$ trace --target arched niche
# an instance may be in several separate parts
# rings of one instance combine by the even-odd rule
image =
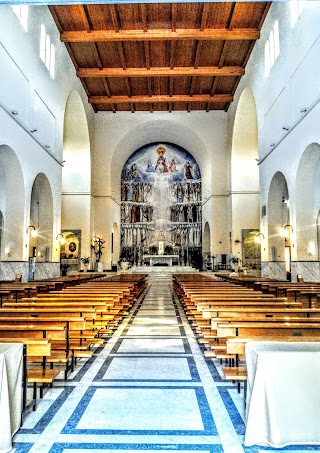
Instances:
[[[202,256],[202,229],[201,174],[197,162],[189,152],[175,144],[164,142],[158,142],[149,144],[134,152],[129,158],[122,169],[121,178],[121,255],[133,263],[138,264],[144,264],[144,255],[178,255],[186,263],[201,266]]]
[[[112,234],[111,243],[112,265],[116,265],[119,259],[120,253],[120,233],[118,224],[115,221],[112,228]]]
[[[53,200],[51,187],[46,175],[40,172],[35,179],[32,187],[30,205],[30,217],[28,225],[34,227],[38,233],[36,237],[33,237],[31,233],[32,229],[28,229],[29,241],[29,256],[34,256],[37,262],[51,262],[53,242]]]
[[[239,100],[235,116],[232,141],[231,170],[231,185],[232,191],[246,191],[250,190],[255,191],[259,191],[259,172],[257,164],[258,152],[258,123],[256,105],[252,91],[247,86],[242,92]]]
[[[24,221],[25,211],[25,193],[23,172],[18,158],[13,149],[6,145],[0,145],[0,210],[2,214],[2,241],[1,260],[10,261],[23,261],[23,240],[25,233],[25,225]]]
[[[84,107],[80,96],[78,92],[74,90],[69,95],[66,104],[64,118],[63,145],[63,157],[64,165],[62,173],[62,192],[90,192],[91,188],[91,167],[90,144],[88,125]]]
[[[282,234],[283,228],[287,225],[291,225],[289,204],[290,202],[287,183],[285,177],[281,172],[277,172],[273,177],[270,186],[268,196],[267,217],[268,215],[268,233],[269,255],[269,261],[276,262],[286,262],[285,249],[285,239]],[[289,228],[288,228],[289,238],[293,231]]]
[[[308,146],[301,157],[298,168],[296,178],[296,226],[297,248],[297,261],[315,261],[319,260],[317,246],[317,218],[320,207],[320,146],[317,142]]]
[[[208,161],[208,150],[205,144],[195,132],[186,126],[177,122],[159,119],[159,120],[146,122],[132,129],[124,135],[117,145],[113,153],[110,166],[111,170],[110,177],[110,189],[117,197],[120,192],[120,176],[124,165],[128,158],[137,150],[153,142],[166,142],[173,143],[191,153],[196,159],[202,173],[202,185],[204,192],[210,191],[211,185],[211,167]]]

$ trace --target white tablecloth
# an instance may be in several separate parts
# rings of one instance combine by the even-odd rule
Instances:
[[[248,374],[246,410],[246,429],[244,445],[249,446],[256,444],[261,445],[269,445],[275,447],[283,447],[287,445],[304,444],[320,444],[320,343],[260,342],[247,342],[246,347],[246,358]]]
[[[0,343],[0,415],[1,419],[0,424],[0,453],[8,453],[12,448],[12,437],[19,428],[21,422],[22,400],[22,381],[23,359],[23,344],[15,343]]]

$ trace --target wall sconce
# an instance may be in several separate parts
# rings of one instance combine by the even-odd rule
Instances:
[[[302,113],[306,113],[308,109],[307,108],[303,108],[299,111]]]
[[[269,147],[274,147],[275,145],[275,143],[273,143],[269,145],[271,146]]]
[[[29,225],[26,230],[27,235],[29,233],[29,229],[32,229],[31,233],[31,237],[34,238],[38,236],[38,232],[35,227],[36,226],[30,225]]]
[[[282,129],[286,131],[289,131],[291,129],[289,127],[285,126],[283,126]]]
[[[37,132],[37,129],[31,129],[30,132],[33,133]]]
[[[254,241],[258,244],[260,244],[262,241],[263,239],[264,241],[265,237],[263,233],[259,232],[260,233],[256,233],[254,236]],[[262,236],[262,240],[261,238]]]
[[[293,228],[290,224],[286,224],[288,225],[285,225],[281,231],[281,235],[285,238],[289,238],[291,233],[293,233]],[[291,227],[291,231],[288,231],[288,227],[290,229]]]
[[[50,145],[46,144],[44,145],[46,149],[50,149]]]
[[[18,115],[18,111],[13,110],[11,111],[12,115]]]
[[[59,239],[60,244],[65,244],[66,240],[62,233],[58,233],[60,234],[57,234],[56,238],[57,242]],[[59,238],[60,236],[60,240]]]

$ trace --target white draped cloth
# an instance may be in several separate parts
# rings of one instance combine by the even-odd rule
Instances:
[[[20,427],[21,422],[22,400],[22,381],[23,359],[23,344],[17,343],[0,343],[0,414],[1,419],[0,424],[0,453],[6,453],[12,450],[12,437]]]
[[[246,358],[248,375],[246,409],[246,430],[244,444],[248,446],[257,445],[266,445],[274,447],[283,447],[288,445],[309,444],[320,444],[320,343],[286,342],[247,342],[246,347]]]

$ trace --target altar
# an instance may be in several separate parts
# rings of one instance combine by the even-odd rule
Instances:
[[[151,266],[158,265],[156,264],[165,265],[172,266],[172,265],[174,261],[177,265],[179,262],[179,255],[143,255],[143,260],[145,264],[149,264]]]

